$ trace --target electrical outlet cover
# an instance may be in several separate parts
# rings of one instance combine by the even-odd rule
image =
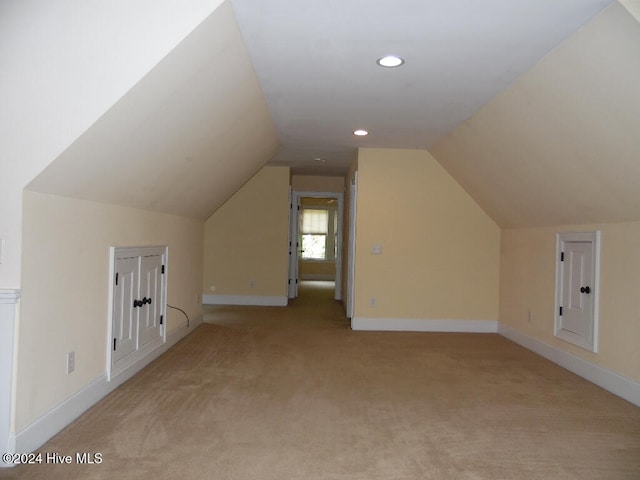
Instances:
[[[67,355],[67,374],[69,374],[73,372],[75,368],[75,353],[70,351]]]

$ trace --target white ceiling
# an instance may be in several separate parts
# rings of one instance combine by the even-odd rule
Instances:
[[[241,30],[278,133],[281,147],[271,164],[292,166],[295,173],[342,173],[356,154],[357,147],[426,148],[452,130],[534,65],[595,15],[611,4],[613,0],[455,0],[398,0],[390,1],[342,0],[303,1],[297,0],[231,0]],[[376,65],[375,60],[388,53],[401,55],[407,62],[398,69],[384,69]],[[371,131],[367,138],[356,138],[351,133],[358,127]]]

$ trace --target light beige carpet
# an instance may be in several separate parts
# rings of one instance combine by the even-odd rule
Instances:
[[[56,480],[61,479],[336,479],[380,480],[421,479],[640,479],[640,409],[496,335],[352,332],[339,304],[331,299],[331,290],[305,287],[293,305],[287,308],[217,307],[206,310],[209,321],[126,384],[119,388],[45,445],[41,451],[73,455],[77,452],[101,452],[104,462],[99,465],[24,466],[0,470],[0,477]]]

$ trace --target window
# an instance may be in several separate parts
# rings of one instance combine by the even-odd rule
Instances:
[[[302,208],[301,243],[301,258],[307,260],[332,260],[336,258],[337,222],[337,212],[335,208]]]

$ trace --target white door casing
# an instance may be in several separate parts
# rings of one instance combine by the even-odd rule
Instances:
[[[555,336],[593,352],[597,352],[598,317],[599,279],[599,232],[580,232],[576,233],[558,233],[557,240],[556,300],[555,325]]]
[[[288,287],[288,299],[298,298],[298,270],[299,268],[297,259],[298,257],[298,249],[299,241],[297,224],[299,216],[299,200],[295,203],[290,189],[290,206],[289,229],[289,264]]]
[[[355,260],[356,250],[355,246],[356,238],[357,200],[357,171],[356,171],[350,187],[349,229],[348,247],[347,296],[347,318],[353,318],[354,314],[354,308],[355,290],[354,286],[355,280]]]
[[[14,436],[12,432],[12,411],[15,405],[13,394],[14,372],[14,342],[18,321],[18,312],[21,293],[19,289],[4,289],[0,290],[0,453],[16,453]],[[14,464],[0,461],[0,470],[4,467],[10,467]]]

